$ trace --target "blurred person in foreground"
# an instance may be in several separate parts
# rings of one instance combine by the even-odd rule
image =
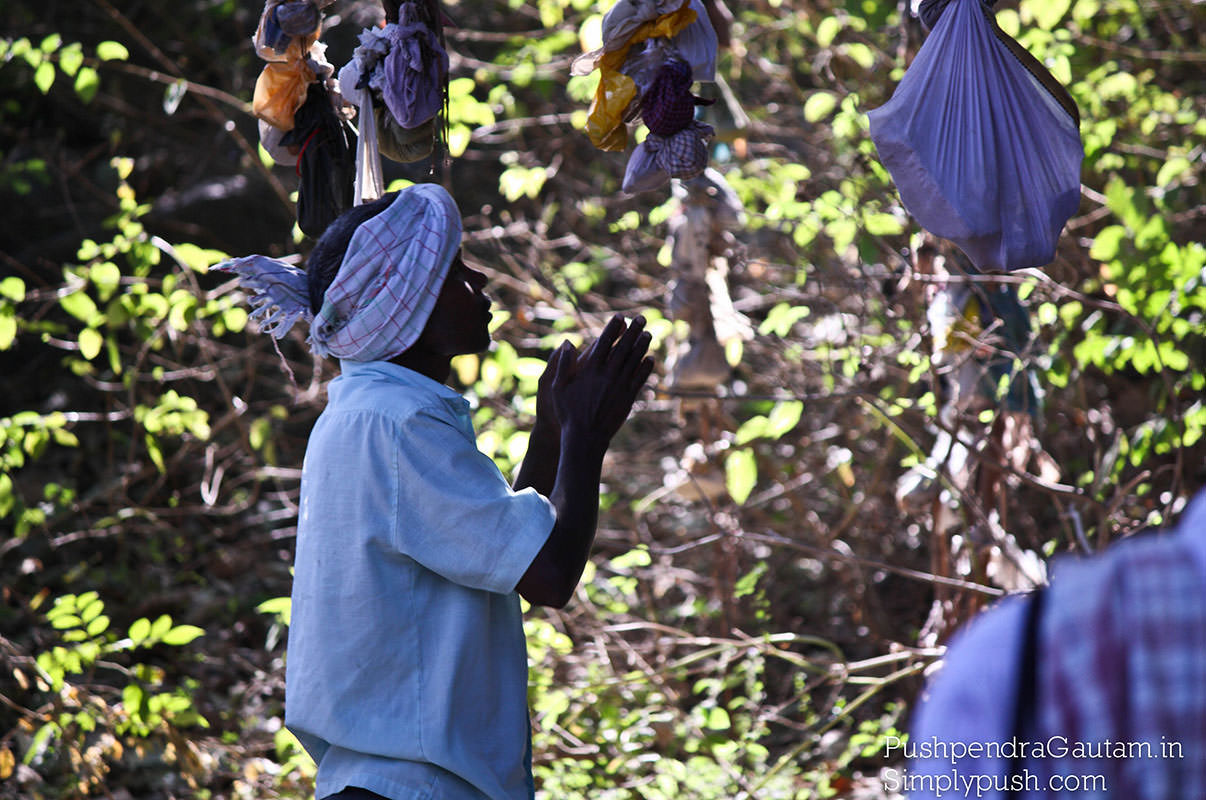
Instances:
[[[893,775],[893,788],[916,800],[947,798],[1201,800],[1206,797],[1206,492],[1202,492],[1187,506],[1174,532],[1133,536],[1095,556],[1057,560],[1050,585],[1034,593],[1009,597],[976,618],[952,640],[944,663],[914,716],[910,738],[901,749],[910,762],[906,773]]]
[[[612,318],[592,346],[580,353],[567,342],[554,352],[539,383],[536,416],[527,453],[511,487],[491,459],[478,450],[466,399],[445,385],[453,356],[486,351],[491,341],[485,276],[465,265],[460,254],[461,220],[452,197],[439,186],[423,183],[352,209],[331,224],[307,260],[307,271],[256,255],[222,265],[253,292],[262,329],[280,338],[298,318],[310,320],[309,344],[315,353],[340,358],[341,375],[329,384],[327,405],[310,435],[303,469],[286,677],[286,723],[317,762],[317,798],[361,799],[518,800],[533,797],[526,651],[519,597],[534,605],[565,606],[579,581],[596,532],[602,459],[652,370],[643,319]]]

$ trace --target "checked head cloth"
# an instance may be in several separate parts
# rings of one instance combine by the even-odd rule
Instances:
[[[308,342],[313,353],[354,361],[390,360],[414,344],[426,324],[460,244],[463,226],[455,202],[445,189],[435,184],[418,184],[402,190],[386,210],[362,223],[353,235],[336,276],[326,291],[319,313],[310,315],[306,272],[278,260],[256,254],[226,262],[212,269],[237,274],[243,287],[252,292],[253,317],[263,331],[281,339],[300,317],[312,323]]]

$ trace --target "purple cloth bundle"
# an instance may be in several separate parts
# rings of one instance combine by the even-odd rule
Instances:
[[[980,0],[950,0],[889,102],[869,113],[871,137],[896,184],[905,207],[923,228],[958,245],[981,270],[1010,270],[1050,264],[1063,226],[1079,207],[1080,171],[1083,153],[1074,103],[1040,64],[1001,31]]]
[[[399,21],[390,34],[390,47],[383,64],[384,75],[383,98],[391,114],[404,129],[418,128],[435,117],[443,104],[443,86],[449,70],[449,57],[434,31],[420,19],[414,3],[403,3],[399,11]]]
[[[670,136],[661,136],[651,132],[634,150],[627,165],[621,190],[633,194],[657,188],[663,185],[671,178],[689,179],[699,175],[706,169],[708,160],[707,143],[715,133],[711,126],[693,120],[685,127]]]

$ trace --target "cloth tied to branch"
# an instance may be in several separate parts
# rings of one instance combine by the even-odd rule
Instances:
[[[415,3],[404,3],[399,10],[399,21],[392,29],[389,36],[390,47],[381,68],[382,76],[381,93],[387,107],[401,127],[408,129],[420,127],[434,118],[442,106],[444,85],[449,72],[449,58],[437,35],[421,17]]]
[[[706,169],[708,159],[707,144],[714,135],[713,127],[693,119],[687,126],[670,136],[666,137],[651,133],[635,148],[626,168],[622,186],[622,191],[633,194],[658,188],[673,178],[688,179],[698,176]]]
[[[317,81],[309,86],[307,100],[295,114],[295,127],[283,135],[279,143],[286,152],[296,152],[297,173],[299,177],[297,208],[298,227],[308,236],[318,238],[335,218],[352,206],[355,159],[353,150],[355,138],[349,123],[338,114],[324,81]]]
[[[922,227],[957,244],[980,270],[1008,270],[1046,265],[1053,259],[1057,240],[1066,221],[1079,207],[1082,152],[1076,107],[1065,90],[1028,52],[1000,30],[993,15],[980,0],[948,0],[944,11],[937,2],[925,7],[928,18],[941,11],[930,34],[888,103],[869,112],[871,136],[899,191],[904,206]]]
[[[267,0],[253,38],[253,45],[260,58],[269,62],[288,61],[287,50],[290,44],[299,39],[304,39],[303,52],[320,35],[321,9],[330,4],[334,0]]]
[[[693,119],[696,105],[707,105],[713,101],[694,96],[690,91],[692,76],[690,65],[678,57],[666,60],[641,99],[641,117],[651,133],[666,137],[671,136],[689,125]]]
[[[702,16],[691,6],[691,0],[684,0],[678,9],[635,25],[626,39],[606,42],[602,52],[596,51],[576,59],[573,70],[577,74],[587,74],[596,66],[600,71],[600,79],[588,115],[586,130],[593,144],[601,150],[618,151],[626,148],[628,139],[624,121],[625,111],[637,95],[637,82],[621,71],[632,47],[651,38],[672,38]],[[620,30],[627,30],[630,26],[626,23]]]
[[[354,361],[388,360],[408,349],[420,335],[432,311],[461,241],[462,223],[454,199],[437,184],[417,184],[402,190],[385,210],[361,224],[354,233],[335,278],[325,292],[319,313],[311,315],[306,272],[281,261],[256,254],[220,264],[212,269],[237,275],[243,287],[252,292],[253,318],[263,331],[278,339],[283,337],[299,318],[311,322],[308,343],[313,353]]]
[[[316,80],[316,74],[307,62],[306,55],[314,41],[308,37],[293,38],[288,46],[285,61],[274,61],[266,64],[256,83],[253,98],[253,114],[284,132],[294,128],[294,115],[305,101],[309,85]]]
[[[354,206],[379,198],[385,189],[377,138],[377,128],[371,91],[365,79],[366,72],[367,49],[358,46],[352,59],[338,72],[338,82],[342,95],[357,108],[358,137],[355,162],[354,193]],[[362,44],[365,39],[366,30],[361,36]]]

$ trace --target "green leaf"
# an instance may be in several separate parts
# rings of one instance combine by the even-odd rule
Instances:
[[[1125,227],[1118,225],[1113,225],[1105,228],[1097,234],[1090,249],[1090,257],[1096,260],[1106,262],[1111,261],[1117,256],[1121,246],[1127,235]]]
[[[1033,16],[1039,27],[1049,31],[1055,28],[1071,7],[1071,0],[1028,0],[1026,7]]]
[[[129,684],[122,690],[122,703],[125,711],[129,714],[133,715],[137,713],[141,706],[144,696],[144,692],[142,688],[136,684]]]
[[[54,82],[56,73],[55,66],[50,62],[44,61],[35,69],[34,80],[35,84],[42,94],[47,94]]]
[[[59,55],[59,67],[62,72],[70,77],[75,77],[79,69],[83,62],[83,57],[82,49],[79,43],[74,43],[62,49]]]
[[[564,11],[561,3],[556,0],[539,0],[538,7],[542,26],[547,29],[550,29],[560,25],[564,18]]]
[[[1183,156],[1178,156],[1170,159],[1162,166],[1158,173],[1155,184],[1159,187],[1166,187],[1184,173],[1192,169],[1192,162],[1187,158]]]
[[[796,322],[807,317],[811,313],[808,306],[794,306],[786,302],[781,302],[772,308],[758,330],[759,334],[764,335],[773,334],[779,337],[786,337]]]
[[[845,44],[841,49],[845,54],[849,58],[865,70],[869,70],[875,65],[875,54],[871,47],[860,42]]]
[[[793,429],[798,423],[801,418],[803,410],[803,403],[799,401],[788,401],[779,403],[774,407],[768,416],[768,422],[766,434],[769,438],[778,439]]]
[[[190,296],[184,299],[178,300],[172,304],[169,316],[169,324],[177,330],[182,332],[187,330],[193,317],[191,313],[195,310],[197,303],[195,298]]]
[[[767,417],[760,415],[756,415],[745,422],[739,427],[734,436],[734,443],[739,446],[749,443],[749,442],[767,435],[768,421]]]
[[[13,58],[24,56],[31,48],[30,40],[26,37],[22,37],[8,43],[7,56]]]
[[[50,618],[51,625],[56,629],[64,629],[76,627],[82,624],[82,620],[74,614],[63,614]]]
[[[758,582],[761,577],[767,570],[767,565],[766,561],[758,561],[752,569],[738,580],[734,585],[733,598],[740,598],[752,594],[756,590]]]
[[[152,623],[149,636],[154,641],[160,641],[172,628],[172,620],[168,614],[161,615]]]
[[[869,234],[880,236],[896,235],[905,232],[905,224],[894,215],[880,212],[868,214],[864,219],[864,228]]]
[[[204,273],[213,265],[227,260],[228,256],[220,250],[213,250],[208,247],[200,247],[196,245],[186,243],[172,247],[176,254],[176,258],[198,273]]]
[[[1138,89],[1138,81],[1132,74],[1125,72],[1118,72],[1102,79],[1096,86],[1096,92],[1100,100],[1126,99],[1134,97]]]
[[[81,608],[79,615],[82,621],[86,623],[90,622],[102,614],[104,603],[97,597],[95,592],[90,592],[85,595],[81,595],[77,600]]]
[[[21,278],[14,276],[9,276],[0,281],[0,297],[4,297],[16,303],[24,302],[25,297],[25,283]]]
[[[78,341],[81,355],[86,359],[90,361],[96,358],[99,354],[103,345],[103,337],[95,328],[85,328],[79,333]]]
[[[723,708],[717,706],[710,709],[706,712],[705,725],[709,730],[728,730],[731,726],[731,721],[728,712]]]
[[[103,61],[116,60],[127,60],[129,55],[128,49],[124,45],[119,42],[109,40],[100,42],[97,46],[96,50],[97,58]]]
[[[816,40],[819,47],[826,48],[830,46],[837,35],[841,31],[842,25],[841,21],[837,17],[832,16],[824,18],[817,27],[816,34]]]
[[[60,306],[69,314],[87,325],[92,325],[100,321],[101,316],[97,305],[88,294],[81,290],[65,296],[60,299]]]
[[[612,567],[618,570],[630,569],[636,567],[646,567],[651,565],[652,561],[650,554],[647,548],[642,546],[634,548],[610,560]]]
[[[204,635],[205,631],[199,627],[191,625],[180,625],[171,628],[163,635],[162,640],[165,644],[179,646],[187,644],[200,636]]]
[[[733,500],[739,505],[743,505],[751,493],[757,482],[757,465],[753,452],[745,447],[731,452],[725,460],[726,487]]]
[[[269,599],[261,603],[257,606],[256,610],[261,613],[274,615],[282,622],[286,625],[289,625],[291,620],[291,599],[288,595]]]
[[[151,433],[147,433],[144,440],[148,452],[148,456],[161,474],[166,473],[166,463],[161,449],[156,439]]]
[[[120,269],[111,262],[100,262],[89,268],[89,277],[97,288],[99,297],[103,301],[108,300],[119,285],[121,277]]]
[[[816,91],[805,102],[803,112],[807,122],[816,123],[826,118],[833,113],[838,103],[836,94],[826,91]]]
[[[448,139],[447,143],[449,154],[454,157],[460,157],[466,150],[471,140],[471,130],[467,125],[461,124],[455,124],[449,127]]]
[[[55,737],[61,732],[61,728],[54,722],[47,722],[39,728],[34,735],[22,760],[27,767],[41,756],[48,746],[51,739]]]
[[[0,519],[6,518],[11,512],[15,503],[15,499],[13,495],[13,484],[10,476],[6,473],[0,472]]]
[[[85,66],[80,68],[75,77],[74,88],[75,92],[85,104],[90,103],[94,99],[99,87],[99,78],[98,74],[94,68]]]
[[[17,332],[17,322],[15,317],[11,308],[0,308],[0,351],[6,350],[10,348],[15,340]]]
[[[90,637],[94,637],[98,636],[108,628],[110,620],[107,615],[101,615],[87,623],[86,633]]]
[[[242,331],[246,325],[249,316],[245,309],[238,307],[232,307],[224,312],[222,316],[222,320],[228,332],[234,333],[238,333]]]
[[[44,38],[38,48],[43,52],[49,54],[59,49],[62,43],[62,37],[57,33],[53,33]]]
[[[128,637],[137,645],[147,640],[149,636],[151,628],[150,621],[146,618],[140,618],[131,625],[128,632]]]

